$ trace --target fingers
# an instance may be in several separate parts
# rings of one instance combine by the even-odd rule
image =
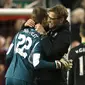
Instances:
[[[34,27],[35,26],[35,22],[31,19],[27,20],[27,22],[25,24],[25,26]]]
[[[72,59],[68,60],[64,58],[63,57],[60,61],[58,60],[55,61],[56,65],[56,68],[61,69],[59,68],[69,70],[71,69],[73,64],[71,63],[74,61],[70,60]]]
[[[36,24],[35,27],[36,31],[41,34],[45,34],[47,32],[43,29],[45,28],[40,24]]]
[[[72,64],[73,60],[69,60],[69,68],[71,69],[73,65],[73,62]]]
[[[73,64],[72,65],[72,60],[67,60],[63,58],[59,61],[62,63],[62,68],[65,69],[70,70],[71,69]]]
[[[36,30],[42,29],[41,28],[41,24],[36,24],[35,26]]]
[[[68,66],[68,62],[63,58],[59,61],[66,67]]]

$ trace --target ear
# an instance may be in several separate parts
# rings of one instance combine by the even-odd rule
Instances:
[[[62,24],[64,22],[64,18],[61,18],[60,20],[60,24]]]

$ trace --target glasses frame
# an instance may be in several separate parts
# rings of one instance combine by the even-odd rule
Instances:
[[[50,17],[48,13],[47,12],[47,16],[52,20],[55,20],[60,18],[54,18]]]

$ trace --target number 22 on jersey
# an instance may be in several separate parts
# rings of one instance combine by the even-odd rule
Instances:
[[[17,53],[21,56],[25,58],[27,57],[27,51],[23,51],[25,50],[29,50],[32,44],[32,40],[31,37],[28,36],[27,38],[24,34],[19,34],[18,39],[18,40],[15,51],[17,52],[15,53]],[[28,42],[28,43],[27,44],[27,42]],[[21,46],[21,47],[20,48],[20,46]]]

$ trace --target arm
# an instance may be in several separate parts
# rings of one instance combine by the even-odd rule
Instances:
[[[14,49],[14,44],[16,36],[10,45],[8,50],[6,54],[6,63],[9,67],[9,65],[11,62],[13,57]]]
[[[61,65],[65,65],[68,66],[69,65],[69,61],[64,60],[66,59],[59,60],[61,61],[57,60],[54,62],[50,62],[43,60],[41,53],[40,44],[41,43],[37,43],[35,47],[34,45],[34,49],[33,49],[31,54],[33,54],[31,56],[33,61],[33,65],[35,69],[43,68],[54,69],[58,69],[62,67]],[[67,68],[68,68],[68,67],[67,66]]]
[[[30,55],[28,59],[30,61],[31,61],[35,69],[44,68],[50,68],[48,69],[53,68],[55,69],[58,68],[57,63],[58,63],[59,66],[59,62],[46,62],[48,61],[43,60],[41,53],[42,53],[41,50],[41,46],[39,42],[37,42],[32,50]]]
[[[12,59],[13,55],[14,44],[12,42],[6,54],[6,64],[9,65]]]
[[[22,25],[22,29],[28,27],[35,27],[35,23],[32,19],[29,19]]]
[[[34,55],[33,53],[33,65],[35,68],[36,69],[42,68],[55,69],[61,69],[59,68],[69,70],[72,68],[72,61],[70,60],[66,60],[65,58],[61,58],[59,62],[59,60],[55,60],[55,62],[49,62],[42,59],[40,59],[40,54],[39,53],[35,53]]]
[[[44,68],[54,69],[58,68],[57,65],[57,63],[53,62],[48,62],[44,60],[41,58],[40,59],[40,54],[38,53],[34,53],[33,56],[33,67],[34,65],[35,69]]]
[[[29,27],[34,27],[35,29],[38,33],[46,35],[46,32],[42,25],[39,23],[35,25],[35,22],[31,19],[27,20],[23,25],[22,28]]]

